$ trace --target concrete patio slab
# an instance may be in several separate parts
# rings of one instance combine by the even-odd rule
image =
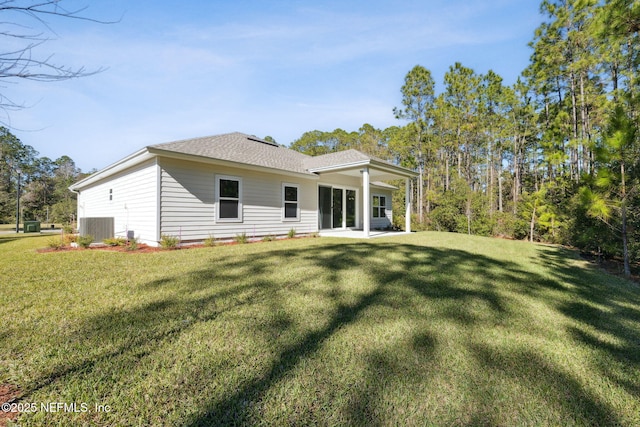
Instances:
[[[319,233],[321,237],[329,237],[352,238],[358,238],[363,239],[365,238],[363,230],[357,230],[347,229],[345,230],[321,230]],[[411,234],[403,231],[370,230],[369,238],[387,237],[392,236]]]

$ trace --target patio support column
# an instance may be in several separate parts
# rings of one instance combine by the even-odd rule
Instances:
[[[405,180],[406,189],[405,190],[405,232],[411,232],[411,193],[412,195],[411,188],[411,179],[407,178]]]
[[[369,171],[368,167],[364,167],[362,171],[363,191],[363,229],[364,237],[367,238],[370,236],[370,227],[371,209],[370,205],[371,201],[370,192],[370,180]]]

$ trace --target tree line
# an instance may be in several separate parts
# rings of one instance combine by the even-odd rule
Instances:
[[[400,124],[381,130],[365,123],[358,131],[313,131],[304,133],[291,148],[313,155],[353,148],[416,170],[420,175],[412,187],[415,215],[413,227],[568,244],[605,256],[623,258],[625,274],[630,274],[630,262],[640,255],[640,78],[640,3],[633,0],[543,0],[540,7],[544,17],[531,42],[532,59],[515,84],[507,86],[494,70],[481,75],[457,62],[444,75],[444,89],[436,94],[434,78],[428,68],[418,65],[407,73],[401,91],[401,105],[392,109]],[[55,222],[69,222],[75,220],[75,196],[66,188],[83,176],[71,158],[63,156],[55,160],[40,156],[32,147],[25,145],[6,128],[0,128],[0,222],[15,222],[18,170],[22,171],[21,218]],[[27,9],[27,13],[56,13],[59,9]],[[14,69],[22,56],[18,54],[18,62],[9,58],[6,69]],[[83,72],[62,73],[63,78],[79,77]],[[43,7],[55,7],[58,2],[46,1]],[[64,11],[62,16],[75,18],[77,14]],[[58,66],[51,75],[66,71]],[[404,198],[404,191],[397,191],[397,197]],[[7,9],[10,2],[0,2]],[[5,110],[10,106],[0,103]]]
[[[69,186],[84,176],[73,160],[66,155],[54,160],[44,157],[39,157],[39,153],[32,147],[23,143],[5,127],[0,127],[0,223],[15,223],[18,193],[18,179],[20,179],[20,220],[34,220],[53,223],[73,223],[76,218],[76,195],[68,190]]]
[[[639,93],[640,39],[640,2],[629,0],[544,0],[540,6],[545,20],[536,30],[530,46],[533,51],[530,63],[514,85],[506,85],[494,70],[481,75],[460,63],[453,64],[444,76],[444,89],[436,94],[434,80],[429,69],[419,64],[408,72],[401,88],[401,105],[393,110],[401,124],[382,130],[366,124],[357,131],[307,132],[292,144],[292,148],[313,155],[354,148],[414,169],[420,174],[413,188],[416,228],[440,230],[567,244],[605,256],[623,258],[625,275],[630,273],[630,262],[640,254],[640,100]],[[398,191],[397,197],[404,198],[404,191]]]

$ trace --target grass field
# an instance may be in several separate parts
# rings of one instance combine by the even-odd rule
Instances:
[[[38,404],[38,410],[20,415],[20,425],[493,425],[640,425],[640,289],[637,285],[603,273],[565,249],[511,241],[430,232],[375,240],[304,239],[141,254],[108,252],[96,250],[36,253],[50,238],[0,235],[1,282],[0,383],[19,386],[22,404]],[[46,412],[40,405],[52,402],[77,403],[79,411]]]

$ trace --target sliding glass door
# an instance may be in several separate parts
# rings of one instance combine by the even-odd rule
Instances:
[[[356,227],[356,190],[346,190],[346,196],[345,194],[346,202],[346,208],[345,212],[346,218],[346,227]]]
[[[357,221],[357,203],[356,190],[324,186],[319,186],[319,225],[320,229],[332,229],[348,227],[356,227]]]
[[[319,186],[319,223],[320,229],[332,229],[332,191],[331,187],[327,187]]]
[[[332,192],[333,196],[332,216],[333,222],[333,228],[343,228],[343,189],[337,188],[333,188]]]

